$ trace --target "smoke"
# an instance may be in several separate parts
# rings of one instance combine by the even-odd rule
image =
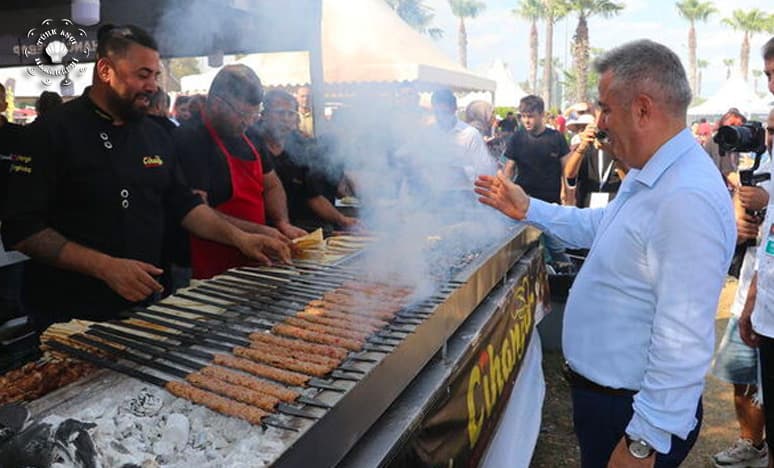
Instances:
[[[472,181],[477,172],[467,160],[463,149],[453,143],[450,136],[432,125],[429,111],[418,108],[418,99],[395,98],[406,85],[373,83],[352,85],[354,97],[345,96],[330,122],[314,122],[318,138],[317,147],[302,157],[325,162],[315,166],[333,182],[340,180],[342,168],[353,176],[362,208],[359,214],[366,227],[380,237],[378,245],[363,256],[369,279],[416,288],[418,296],[427,294],[465,265],[466,261],[504,236],[507,227],[499,214],[477,202]],[[215,7],[210,0],[193,0],[166,11],[161,18],[157,37],[163,49],[176,51],[177,56],[182,50],[210,51],[241,52],[301,50],[311,50],[314,37],[320,31],[309,27],[310,13],[302,2],[262,1],[257,8],[254,3],[249,14],[240,15],[231,8]]]

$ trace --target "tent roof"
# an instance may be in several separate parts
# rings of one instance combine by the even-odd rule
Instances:
[[[768,114],[769,108],[765,100],[759,97],[754,91],[750,83],[745,81],[738,74],[733,76],[729,79],[720,87],[716,93],[701,104],[688,109],[688,115],[698,116],[701,115],[722,115],[733,107],[748,115]]]
[[[323,75],[325,84],[367,83],[383,83],[407,81],[414,81],[444,86],[459,90],[495,90],[495,81],[474,74],[457,64],[442,53],[430,39],[414,31],[391,10],[383,0],[360,0],[356,2],[345,0],[322,0],[322,53]],[[250,55],[238,61],[254,69],[265,84],[275,86],[294,86],[308,83],[310,79],[308,67],[308,54],[288,51],[288,53]],[[182,79],[183,91],[206,91],[218,70],[214,69],[198,75],[187,76]]]

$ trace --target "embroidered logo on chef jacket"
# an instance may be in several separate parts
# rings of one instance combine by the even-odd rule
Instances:
[[[157,155],[152,156],[147,156],[143,157],[143,163],[144,167],[148,168],[159,167],[164,164],[163,159]]]
[[[4,160],[8,160],[11,162],[9,170],[10,173],[19,173],[28,175],[32,173],[32,168],[31,164],[32,160],[32,157],[28,156],[12,154],[7,156],[0,155],[0,159]]]

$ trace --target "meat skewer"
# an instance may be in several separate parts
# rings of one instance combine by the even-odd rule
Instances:
[[[341,347],[354,351],[359,351],[363,349],[363,345],[356,341],[329,335],[289,325],[278,324],[272,330],[280,335],[303,339],[307,341]]]
[[[237,397],[244,402],[248,402],[268,411],[272,410],[290,415],[308,418],[313,416],[285,404],[281,404],[278,398],[270,396],[260,396],[253,390],[245,388],[235,388],[224,382],[219,383],[204,376],[200,377],[177,368],[151,360],[140,357],[128,348],[122,349],[100,341],[96,341],[81,335],[71,335],[71,338],[88,346],[118,357],[159,370],[167,374],[184,379],[195,385],[200,386],[206,390],[213,391],[227,397],[233,398]]]
[[[320,374],[322,367],[307,363],[299,363],[286,359],[280,359],[267,355],[263,355],[247,352],[248,348],[240,346],[229,349],[233,354],[248,359],[255,360],[259,363],[267,364],[275,367],[279,366],[281,371],[284,369],[296,372],[305,372],[301,369],[309,370],[308,374],[320,377],[330,372],[336,379],[343,380],[356,380],[349,376],[333,372],[333,369],[328,369],[328,372]],[[175,324],[165,319],[154,317],[151,314],[159,311],[144,311],[144,313],[134,315],[142,320],[159,325],[181,330],[187,333],[200,334],[196,330],[188,326]],[[200,327],[205,330],[209,330],[209,326],[203,323],[194,325]],[[178,317],[176,320],[181,321],[186,320]],[[246,341],[246,346],[250,345],[250,341]]]
[[[100,358],[81,350],[55,340],[45,342],[49,347],[100,367],[107,368],[154,385],[164,388],[172,394],[176,396],[207,407],[223,414],[243,419],[255,425],[267,425],[286,430],[297,432],[297,429],[282,424],[265,411],[221,396],[207,391],[198,389],[184,382],[166,380],[129,367],[112,360]]]
[[[301,396],[299,392],[264,381],[220,367],[208,366],[203,367],[200,363],[170,353],[168,348],[164,348],[153,342],[138,336],[131,336],[118,330],[113,330],[106,332],[99,329],[90,329],[85,333],[132,348],[136,348],[146,354],[180,364],[188,368],[229,383],[243,386],[278,398],[287,402],[293,402]],[[146,341],[147,346],[136,341]],[[160,348],[162,351],[155,350]]]
[[[346,349],[337,347],[312,343],[296,339],[291,339],[282,337],[268,333],[262,332],[253,332],[247,336],[253,342],[259,342],[274,346],[279,346],[291,349],[295,349],[309,353],[315,353],[333,358],[340,359],[346,356],[348,352]]]
[[[278,356],[290,358],[295,360],[304,361],[327,367],[335,368],[340,364],[340,360],[314,354],[305,353],[305,352],[282,347],[274,346],[259,342],[251,342],[249,348]]]
[[[300,361],[286,356],[279,356],[259,349],[255,349],[240,347],[235,347],[233,351],[235,356],[243,357],[257,362],[261,362],[285,369],[309,375],[321,377],[332,371],[334,367]]]
[[[267,379],[284,384],[303,387],[307,386],[324,390],[329,390],[337,392],[344,392],[345,390],[339,387],[317,379],[301,374],[260,364],[243,358],[238,358],[228,354],[217,353],[215,354],[189,348],[171,348],[154,342],[154,346],[164,349],[168,352],[176,352],[205,360],[214,364],[246,372],[255,376]],[[165,337],[178,341],[187,339],[176,334],[146,327],[135,324],[130,324],[119,322],[112,325]],[[106,329],[110,331],[115,330],[102,325],[93,325],[91,329]],[[316,406],[321,405],[315,399],[310,402],[305,400],[300,402]],[[142,340],[146,339],[141,337],[134,337],[131,339]],[[230,351],[229,347],[221,345],[221,348]]]

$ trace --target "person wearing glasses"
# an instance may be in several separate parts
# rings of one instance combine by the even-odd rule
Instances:
[[[292,222],[311,230],[321,227],[328,233],[335,228],[344,229],[360,228],[360,224],[357,218],[346,216],[335,208],[334,203],[337,187],[344,177],[342,168],[328,161],[314,140],[307,137],[299,129],[300,115],[298,111],[298,104],[294,96],[282,90],[272,90],[266,94],[263,101],[264,107],[259,124],[247,132],[254,134],[262,154],[268,154],[285,189],[287,195],[289,214]]]
[[[271,161],[245,133],[247,128],[257,120],[263,93],[262,83],[254,71],[243,65],[229,65],[220,70],[212,82],[204,108],[200,125],[183,126],[174,133],[176,146],[187,181],[206,203],[215,208],[221,217],[243,230],[267,235],[290,246],[290,239],[305,235],[306,231],[290,224],[285,191]],[[233,248],[193,235],[190,240],[191,265],[193,277],[198,279],[209,278],[230,268],[248,263],[249,259]]]
[[[163,289],[157,279],[164,271],[159,268],[166,217],[172,217],[197,236],[232,246],[259,262],[268,264],[270,255],[290,262],[290,251],[286,244],[268,236],[248,233],[225,221],[197,197],[183,181],[171,138],[165,130],[147,118],[146,114],[160,74],[160,59],[155,39],[136,26],[117,27],[108,25],[98,31],[97,57],[92,84],[80,97],[60,106],[34,123],[30,129],[31,148],[28,154],[12,163],[9,184],[9,203],[2,229],[3,242],[33,259],[26,265],[22,290],[22,305],[38,330],[44,330],[49,324],[72,319],[103,320],[116,318],[124,309],[153,300]]]

